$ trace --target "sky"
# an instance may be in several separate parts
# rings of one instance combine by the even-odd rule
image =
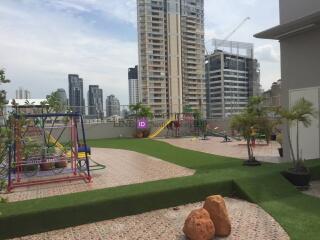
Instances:
[[[43,98],[57,88],[63,88],[67,91],[68,84],[67,75],[71,73],[79,74],[84,80],[84,92],[86,97],[89,84],[98,84],[103,90],[105,98],[112,93],[119,98],[121,104],[128,104],[128,83],[127,74],[128,68],[138,64],[137,25],[136,20],[136,0],[0,0],[0,67],[5,68],[7,77],[12,81],[6,88],[9,98],[14,97],[16,88],[21,87],[30,90],[32,98]],[[280,60],[279,45],[278,41],[256,39],[252,35],[279,24],[279,17],[278,0],[205,0],[205,38],[207,49],[212,49],[211,42],[212,38],[224,39],[245,17],[251,17],[229,40],[255,43],[255,57],[259,60],[261,69],[261,85],[266,91],[272,83],[280,78]]]

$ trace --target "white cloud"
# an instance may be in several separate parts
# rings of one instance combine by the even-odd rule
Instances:
[[[280,59],[279,48],[273,45],[269,44],[265,45],[263,45],[256,48],[255,53],[257,58],[261,61],[273,62],[278,63],[280,62]]]
[[[0,39],[0,66],[6,66],[8,77],[12,79],[12,83],[8,91],[11,97],[18,86],[22,86],[30,89],[34,97],[42,97],[49,92],[59,87],[67,88],[67,73],[77,73],[84,78],[85,85],[94,84],[99,84],[104,90],[105,96],[113,93],[120,97],[122,103],[127,103],[127,68],[137,64],[137,45],[135,41],[120,40],[111,36],[97,32],[91,29],[91,25],[71,14],[60,12],[53,12],[43,11],[43,7],[37,4],[32,12],[26,14],[24,10],[6,8],[0,7],[1,16],[0,27],[2,30],[2,35]]]
[[[114,18],[133,25],[136,26],[136,0],[46,0],[49,5],[56,8],[60,10],[82,12],[90,12],[95,11],[100,12],[112,18]]]
[[[0,27],[1,31],[0,44],[0,66],[4,66],[7,70],[8,75],[13,81],[8,90],[12,95],[18,86],[29,87],[35,97],[43,97],[49,90],[61,87],[67,88],[67,73],[78,73],[85,79],[85,85],[96,83],[103,87],[105,95],[113,93],[120,97],[121,103],[127,103],[127,68],[137,64],[137,42],[133,40],[122,40],[102,28],[96,30],[93,23],[101,20],[89,17],[96,14],[108,20],[111,25],[110,18],[117,24],[115,28],[122,26],[136,28],[136,0],[15,0],[1,0],[0,11]],[[206,42],[213,38],[224,38],[247,16],[252,17],[229,39],[255,43],[256,54],[261,64],[261,76],[263,88],[268,88],[280,75],[279,52],[278,43],[271,41],[255,39],[254,34],[277,24],[278,20],[278,0],[263,1],[251,0],[205,0],[205,20]]]

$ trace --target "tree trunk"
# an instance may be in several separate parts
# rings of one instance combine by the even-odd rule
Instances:
[[[248,152],[249,162],[252,158],[252,155],[250,145],[250,138],[247,138],[247,148]]]
[[[297,154],[297,160],[296,164],[298,165],[300,161],[299,145],[299,122],[297,119],[296,132],[297,130],[296,137],[296,146],[297,150],[296,148]]]
[[[289,142],[289,146],[293,162],[293,163],[295,167],[296,160],[295,162],[295,157],[292,144],[290,133],[289,123],[287,121],[287,133]]]

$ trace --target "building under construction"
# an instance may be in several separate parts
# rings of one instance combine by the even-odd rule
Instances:
[[[214,53],[206,55],[206,72],[207,106],[207,118],[225,118],[241,112],[247,105],[249,97],[261,94],[260,93],[260,70],[258,61],[254,59],[253,50],[253,44],[247,43],[223,40],[213,39],[213,44],[215,48]]]

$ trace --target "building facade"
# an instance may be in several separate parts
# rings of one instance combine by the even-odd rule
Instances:
[[[116,116],[120,116],[120,103],[118,99],[113,95],[109,95],[111,96],[107,96],[106,103],[106,117]]]
[[[103,91],[104,90],[100,89],[98,85],[89,85],[88,96],[88,113],[89,117],[97,118],[101,118],[100,119],[104,117],[103,106]]]
[[[276,82],[273,82],[271,88],[263,93],[262,96],[263,97],[265,106],[270,107],[277,107],[281,106],[281,79]]]
[[[320,82],[319,78],[320,74],[319,62],[320,50],[319,44],[320,40],[320,1],[316,0],[280,0],[280,25],[257,34],[254,36],[259,38],[279,40],[281,49],[281,105],[286,108],[293,106],[299,99],[304,98],[312,103],[318,112],[316,117],[313,118],[310,126],[306,129],[301,123],[299,132],[300,152],[302,159],[315,159],[320,158],[320,130],[319,126],[320,112]],[[294,153],[297,157],[296,138],[296,128],[292,126],[284,126],[283,129],[284,142],[283,146],[284,152],[284,159],[288,160],[291,158],[289,144],[288,133],[290,134]]]
[[[206,104],[205,89],[204,62],[205,58],[204,35],[204,5],[203,0],[137,0],[138,18],[139,62],[139,84],[140,94],[139,98],[143,104],[150,106],[155,116],[168,115],[174,113],[179,113],[183,112],[183,108],[187,106],[193,110],[198,110],[205,113],[205,102]]]
[[[69,89],[69,105],[71,109],[73,112],[77,112],[83,114],[85,114],[85,103],[83,91],[83,79],[81,78],[79,78],[79,76],[75,74],[70,74],[68,75]]]
[[[137,65],[133,68],[129,68],[128,71],[128,79],[129,97],[129,104],[131,105],[139,103],[139,93],[138,76],[138,67]]]
[[[221,50],[217,49],[211,54],[206,56],[206,79],[207,101],[207,118],[226,118],[239,113],[245,109],[251,96],[255,96],[260,94],[260,75],[259,64],[257,60],[253,58],[253,44],[236,42],[222,41],[218,45],[233,46],[237,49],[234,51],[233,47],[228,50]]]

